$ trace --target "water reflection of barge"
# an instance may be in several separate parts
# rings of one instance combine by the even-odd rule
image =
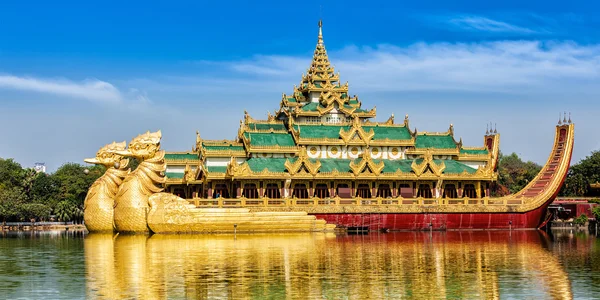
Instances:
[[[526,298],[539,299],[572,299],[571,281],[557,258],[548,249],[550,241],[543,231],[450,231],[446,232],[403,232],[357,236],[335,235],[330,233],[265,235],[259,234],[236,235],[199,235],[110,235],[89,234],[84,241],[86,271],[87,297],[112,299],[127,298],[150,299],[179,298],[199,299],[216,298],[240,299],[259,298],[333,298],[365,299],[410,298],[429,299],[433,298],[474,299]]]

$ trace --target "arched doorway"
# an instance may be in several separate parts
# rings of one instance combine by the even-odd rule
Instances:
[[[465,184],[464,188],[463,197],[476,198],[477,198],[477,194],[476,192],[475,185],[473,184]]]
[[[213,193],[213,198],[219,198],[217,197],[225,198],[229,198],[229,192],[228,188],[226,184],[215,184],[215,187]]]
[[[371,198],[371,192],[370,185],[368,184],[358,184],[356,193],[356,197],[365,198]]]
[[[433,198],[432,192],[430,186],[427,184],[420,184],[418,190],[417,197],[428,198]]]
[[[380,184],[378,188],[377,195],[377,197],[385,198],[392,197],[391,189],[389,184]]]
[[[453,184],[446,184],[444,188],[443,194],[443,198],[457,198],[458,196],[456,188],[457,187]]]
[[[294,186],[293,193],[293,197],[300,199],[308,199],[308,193],[307,189],[306,184],[297,184]]]
[[[316,183],[314,196],[322,199],[331,197],[330,196],[329,191],[327,184],[317,184]]]
[[[280,188],[279,190],[279,185],[275,183],[269,183],[266,185],[265,196],[272,199],[280,199],[281,197]]]
[[[257,199],[258,197],[258,193],[256,184],[255,184],[251,183],[253,184],[244,184],[243,196],[246,198],[251,199]]]

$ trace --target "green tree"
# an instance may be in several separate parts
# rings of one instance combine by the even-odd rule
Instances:
[[[600,182],[600,151],[595,151],[590,155],[570,167],[565,182],[561,191],[561,196],[589,196],[591,191],[590,188],[590,183]]]
[[[29,203],[22,205],[21,213],[25,220],[29,220],[36,219],[43,221],[47,220],[51,212],[51,208],[46,205],[38,203]]]
[[[104,173],[105,169],[103,166],[94,166],[90,168],[88,174],[85,173],[85,167],[79,164],[72,163],[68,163],[61,166],[53,175],[59,183],[59,192],[58,197],[61,201],[71,201],[78,206],[82,206],[88,190],[92,183]]]
[[[4,221],[19,221],[23,219],[22,212],[22,206],[26,201],[26,197],[21,187],[13,187],[4,188],[0,188],[0,218]]]
[[[592,214],[597,221],[600,221],[600,206],[596,206],[591,209]]]
[[[7,188],[21,186],[23,182],[23,180],[25,173],[20,164],[19,164],[12,159],[4,159],[0,158],[0,188],[4,187]]]
[[[72,217],[74,213],[74,208],[77,208],[76,207],[72,202],[67,200],[62,200],[64,201],[59,202],[54,210],[54,212],[59,221],[64,222],[66,222],[72,220]]]
[[[55,207],[58,202],[60,202],[60,188],[61,184],[57,177],[53,175],[43,173],[39,173],[35,178],[33,182],[31,191],[30,196],[31,201],[35,203],[39,203],[47,205],[50,207]]]
[[[529,161],[523,162],[515,152],[507,156],[500,154],[498,165],[498,182],[495,191],[497,195],[503,195],[509,193],[515,193],[521,190],[532,180],[538,175],[542,167],[534,162]]]

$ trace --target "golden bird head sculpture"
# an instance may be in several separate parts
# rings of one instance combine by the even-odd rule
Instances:
[[[152,133],[150,131],[139,135],[135,138],[130,141],[129,146],[127,150],[123,150],[115,151],[115,153],[128,157],[136,158],[143,161],[144,160],[154,157],[160,149],[160,142],[162,135],[160,130]]]
[[[97,153],[95,158],[88,158],[84,159],[85,162],[91,164],[103,165],[107,168],[115,168],[126,167],[128,163],[128,160],[124,158],[125,157],[117,152],[122,151],[126,149],[126,142],[124,141],[119,143],[115,142],[106,145],[100,149]]]

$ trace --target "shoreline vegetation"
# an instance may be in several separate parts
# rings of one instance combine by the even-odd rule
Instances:
[[[0,158],[0,221],[3,225],[12,222],[72,222],[73,225],[62,225],[83,227],[83,204],[89,188],[105,171],[105,167],[99,165],[87,166],[75,163],[66,163],[52,173],[38,173],[31,168],[24,168],[12,159],[6,159]],[[525,162],[515,153],[504,156],[501,152],[498,167],[498,180],[493,189],[493,196],[501,196],[517,192],[526,186],[541,170],[541,166],[531,161]],[[570,167],[565,183],[559,195],[570,197],[589,197],[598,196],[599,191],[592,190],[590,184],[600,181],[600,151],[593,151],[590,155]],[[137,161],[133,161],[133,169],[137,165]]]

